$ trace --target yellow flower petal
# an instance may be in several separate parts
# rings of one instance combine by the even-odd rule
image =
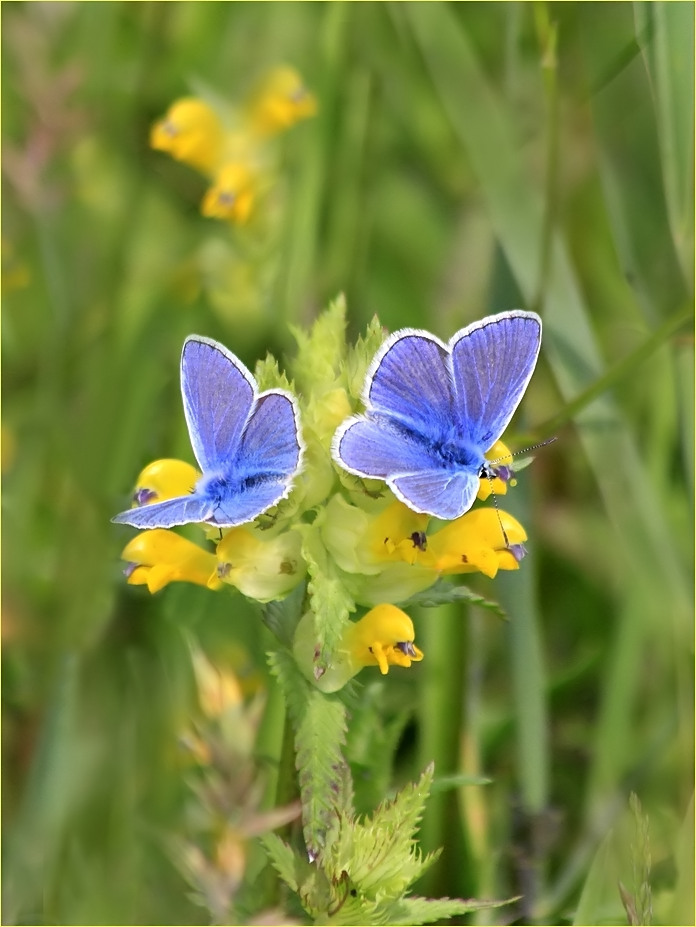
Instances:
[[[220,589],[222,584],[217,575],[217,561],[214,555],[174,532],[166,529],[152,529],[140,533],[128,543],[121,554],[121,558],[129,563],[127,570],[128,582],[135,585],[146,584],[151,593],[158,591],[170,582],[183,581],[190,582],[213,589]]]
[[[174,158],[208,175],[212,174],[220,164],[224,145],[225,133],[222,125],[215,111],[205,102],[196,98],[183,98],[174,102],[163,119],[159,121],[152,127],[150,139],[151,148],[169,153]]]
[[[352,624],[344,634],[339,649],[348,653],[350,663],[357,668],[373,665],[378,665],[383,675],[388,673],[390,664],[409,668],[412,662],[417,662],[423,659],[423,653],[413,644],[415,633],[411,619],[400,609],[388,603],[383,603],[376,606],[357,622]]]
[[[494,508],[479,508],[471,511],[450,523],[428,538],[428,548],[435,561],[436,568],[443,574],[452,574],[479,571],[490,577],[494,577],[499,569],[517,569],[518,563],[513,551],[518,551],[527,537],[522,525],[510,514]]]
[[[181,460],[173,459],[160,459],[149,464],[142,470],[137,479],[134,497],[134,502],[139,505],[150,504],[156,502],[189,494],[193,489],[202,475],[194,466]]]

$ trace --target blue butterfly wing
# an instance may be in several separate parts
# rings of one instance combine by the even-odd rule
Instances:
[[[451,520],[457,518],[469,510],[474,503],[479,486],[479,478],[465,471],[423,470],[421,472],[391,477],[386,481],[396,496],[410,508],[418,512],[430,514],[445,520]]]
[[[275,477],[268,478],[258,477],[248,479],[244,488],[241,492],[230,493],[230,495],[219,500],[210,522],[221,527],[231,527],[247,523],[251,521],[287,496],[289,489],[288,480]]]
[[[406,329],[393,334],[380,349],[370,369],[363,398],[368,411],[386,416],[426,437],[436,439],[442,437],[442,429],[451,421],[454,390],[446,347],[428,332]]]
[[[194,453],[203,473],[223,469],[237,453],[242,435],[256,396],[255,382],[247,369],[231,352],[215,341],[194,335],[185,340],[181,360],[181,385],[185,416]]]
[[[452,370],[456,393],[455,407],[461,435],[485,453],[502,435],[523,396],[535,367],[541,342],[541,319],[534,313],[517,310],[489,317],[457,333],[450,342]]]
[[[403,474],[437,466],[430,453],[431,444],[439,440],[446,432],[452,417],[453,383],[449,369],[447,348],[429,333],[416,330],[406,329],[393,334],[379,350],[369,370],[363,395],[367,414],[349,419],[336,432],[332,445],[333,458],[349,471],[361,476],[383,478],[391,474]]]
[[[244,473],[275,475],[288,479],[296,473],[300,465],[303,447],[299,425],[299,415],[294,399],[284,391],[272,390],[259,396],[241,436],[238,465]]]
[[[143,529],[158,528],[169,528],[190,523],[203,522],[210,519],[213,513],[213,506],[210,500],[193,495],[178,497],[147,505],[130,509],[119,514],[112,518],[112,522],[124,524]]]
[[[359,476],[384,479],[393,474],[413,473],[424,469],[437,468],[437,462],[432,458],[427,440],[410,431],[406,430],[389,417],[369,413],[369,417],[359,415],[346,420],[336,433],[332,445],[333,456],[344,468]]]
[[[239,449],[230,469],[230,491],[216,502],[212,521],[222,526],[232,526],[249,522],[284,498],[289,494],[293,476],[300,470],[303,448],[299,426],[299,413],[293,398],[282,390],[272,390],[260,395],[255,403],[240,439]]]

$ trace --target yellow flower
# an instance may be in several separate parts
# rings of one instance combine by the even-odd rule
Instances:
[[[348,652],[349,662],[358,669],[367,666],[379,666],[382,675],[387,675],[390,664],[409,668],[412,662],[420,662],[423,658],[423,654],[414,644],[415,631],[411,619],[400,609],[388,603],[382,603],[375,607],[356,623],[352,623],[342,638],[340,650]]]
[[[316,660],[316,637],[313,613],[308,611],[301,619],[296,630],[293,651],[300,667],[307,677],[323,692],[334,692],[341,688],[363,668],[377,666],[383,675],[387,674],[390,666],[410,667],[412,662],[423,660],[423,654],[414,644],[415,631],[411,620],[402,610],[391,604],[381,603],[371,609],[360,621],[348,623],[329,666],[325,669],[319,669]]]
[[[240,224],[245,224],[251,212],[258,192],[257,176],[250,167],[240,162],[231,162],[226,164],[217,172],[213,186],[206,191],[201,207],[201,212],[205,217],[227,220]]]
[[[197,98],[187,97],[174,102],[163,119],[155,123],[151,131],[150,140],[151,148],[169,153],[174,158],[208,175],[212,175],[220,164],[225,142],[225,133],[221,121],[213,109],[205,102]]]
[[[152,529],[140,533],[128,543],[121,554],[121,558],[129,563],[125,571],[129,584],[138,585],[146,584],[151,593],[155,593],[172,581],[185,581],[215,589],[220,589],[222,584],[217,573],[217,561],[214,555],[172,531],[164,529]]]
[[[381,512],[373,514],[347,502],[343,497],[337,494],[329,500],[321,517],[321,531],[324,544],[339,568],[346,573],[344,583],[356,601],[365,605],[375,605],[383,601],[401,602],[433,584],[438,575],[430,568],[424,568],[415,556],[424,536],[423,530],[429,518],[413,512],[399,501],[394,502]]]
[[[246,596],[261,602],[266,602],[284,597],[302,580],[306,571],[306,565],[301,554],[301,539],[299,534],[291,529],[269,540],[262,540],[254,529],[241,526],[229,530],[217,546],[217,574],[222,581],[234,586]]]
[[[480,508],[468,512],[427,538],[427,555],[435,570],[442,574],[455,574],[479,571],[492,578],[499,569],[514,570],[519,568],[519,560],[525,555],[524,542],[527,536],[521,524],[509,513],[493,508]]]
[[[137,479],[133,500],[136,505],[143,505],[178,497],[190,493],[202,475],[193,465],[177,459],[159,459],[149,464],[142,470]]]
[[[267,75],[248,106],[248,118],[253,132],[260,136],[270,136],[289,128],[299,121],[314,116],[317,110],[316,98],[306,89],[298,72],[293,68],[285,66],[276,68]]]
[[[480,478],[480,483],[477,498],[482,501],[488,499],[492,493],[499,495],[506,495],[508,482],[514,486],[516,481],[510,479],[512,472],[511,466],[513,458],[511,453],[505,444],[499,440],[490,449],[485,456],[488,461],[495,461],[496,467],[501,470],[501,475],[491,479],[484,477]]]

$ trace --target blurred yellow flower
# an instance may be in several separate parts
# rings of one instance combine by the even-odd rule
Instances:
[[[266,602],[282,598],[302,580],[306,571],[306,565],[302,557],[300,536],[295,530],[289,530],[269,540],[262,540],[254,529],[241,526],[229,530],[217,546],[217,575],[224,582],[234,586],[246,596],[261,602]]]
[[[268,73],[253,96],[247,108],[248,118],[252,131],[259,136],[269,136],[287,129],[299,121],[314,116],[317,111],[317,100],[304,85],[301,77],[295,69],[287,66],[281,66]]]
[[[192,97],[186,97],[176,101],[171,105],[164,118],[155,123],[151,130],[150,144],[153,149],[166,152],[176,159],[208,175],[212,175],[220,164],[225,144],[225,132],[219,117],[211,107],[202,100]]]
[[[190,493],[202,475],[192,464],[176,459],[159,459],[149,464],[142,470],[137,479],[133,500],[136,505],[143,505],[178,497]]]
[[[232,162],[225,165],[217,172],[213,186],[206,191],[201,207],[202,214],[207,217],[221,219],[243,224],[249,219],[258,191],[258,180],[255,171],[241,162]]]
[[[128,543],[121,554],[121,558],[129,563],[125,571],[128,583],[135,585],[146,585],[151,593],[155,593],[171,582],[182,581],[198,584],[215,590],[221,588],[222,583],[218,577],[216,556],[174,532],[166,529],[151,529],[140,533]]]

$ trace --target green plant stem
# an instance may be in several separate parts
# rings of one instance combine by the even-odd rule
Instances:
[[[267,781],[261,808],[266,809],[275,807],[280,788],[282,763],[286,732],[286,713],[284,701],[280,688],[274,679],[270,677],[269,682],[267,702],[257,737],[256,752],[257,759],[267,766]]]
[[[513,827],[518,884],[513,888],[524,896],[521,905],[525,923],[537,923],[539,899],[544,895],[545,872],[544,859],[545,855],[544,838],[545,816],[548,804],[550,759],[546,681],[538,607],[536,600],[533,560],[527,557],[519,571],[496,576],[496,591],[510,618],[506,628],[508,637],[512,704],[515,723],[518,777],[513,818],[518,822]],[[531,520],[531,507],[521,487],[506,497],[505,508],[527,525]]]
[[[436,778],[459,772],[460,741],[463,706],[463,668],[466,633],[466,615],[464,606],[449,604],[430,609],[419,627],[419,637],[423,642],[424,659],[419,702],[419,766],[422,770],[429,762],[434,761]],[[430,794],[420,833],[420,842],[425,853],[443,848],[443,856],[437,866],[427,872],[418,887],[418,891],[435,897],[456,891],[464,896],[473,893],[465,879],[471,875],[458,808],[456,789]]]

